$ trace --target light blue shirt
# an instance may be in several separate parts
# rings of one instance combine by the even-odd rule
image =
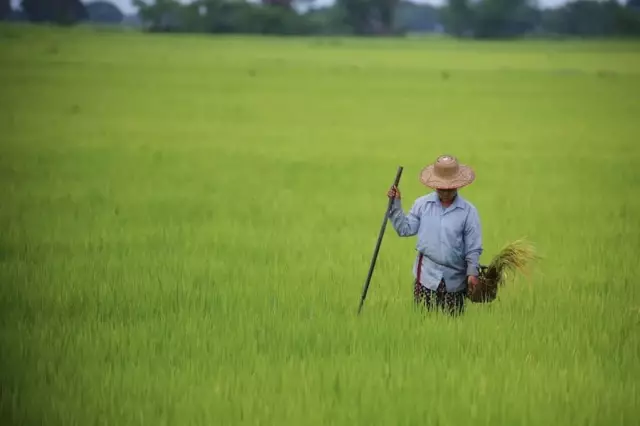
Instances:
[[[399,236],[406,237],[417,235],[416,249],[418,253],[413,266],[413,273],[416,278],[419,254],[424,254],[421,269],[421,285],[435,291],[443,278],[448,292],[458,292],[466,289],[467,276],[478,276],[479,258],[483,251],[481,226],[477,209],[458,193],[452,204],[446,210],[442,205],[435,191],[417,199],[406,216],[404,212],[400,200],[394,198],[389,219]]]

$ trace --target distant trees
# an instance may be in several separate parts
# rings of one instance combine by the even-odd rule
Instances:
[[[398,0],[336,0],[336,7],[340,11],[343,18],[342,23],[348,28],[350,28],[352,33],[360,35],[375,34],[391,34],[393,31],[393,27],[396,9],[399,2]]]
[[[579,36],[611,36],[640,35],[640,9],[637,5],[640,0],[631,0],[624,6],[613,0],[600,1],[584,0],[573,0],[559,8],[551,9],[538,9],[535,2],[531,0],[449,0],[443,10],[443,15],[446,31],[453,36],[468,36],[476,38],[511,38],[533,33],[560,34]]]
[[[442,7],[414,3],[410,0],[336,0],[329,6],[313,7],[314,0],[129,0],[138,9],[137,17],[127,17],[109,0],[37,0],[20,0],[21,11],[11,11],[11,0],[0,0],[0,19],[27,19],[34,22],[46,22],[70,25],[86,20],[101,23],[141,25],[148,31],[167,32],[273,34],[278,35],[324,34],[361,35],[361,36],[402,34],[406,31],[443,31],[455,37],[483,39],[505,39],[527,36],[640,37],[640,0],[628,0],[622,4],[620,0],[572,0],[557,8],[538,8],[538,0],[446,0]]]
[[[353,33],[359,35],[369,34],[373,32],[372,13],[373,9],[372,4],[369,0],[336,0],[337,10],[341,11],[342,21],[345,27],[350,28]]]
[[[108,24],[118,24],[122,22],[124,18],[124,15],[120,9],[112,3],[105,1],[97,0],[99,1],[87,2],[86,5],[88,19],[93,22]]]
[[[394,21],[392,25],[395,31],[400,33],[409,32],[431,32],[440,31],[442,26],[440,22],[441,18],[438,8],[428,4],[419,4],[406,0],[400,0],[397,5],[394,11]]]
[[[294,0],[262,0],[258,3],[241,0],[194,0],[185,6],[176,0],[133,0],[149,29],[156,31],[179,31],[230,32],[278,34],[336,33],[362,35],[385,35],[398,33],[409,27],[408,22],[415,28],[420,26],[415,20],[414,16],[405,12],[409,9],[407,0],[336,0],[333,6],[303,14],[297,13],[294,8]],[[621,5],[615,0],[596,1],[588,0],[573,0],[558,9],[538,9],[536,0],[448,0],[443,8],[437,10],[428,5],[416,10],[427,23],[431,19],[441,24],[446,32],[453,36],[486,39],[515,38],[530,34],[561,34],[583,36],[640,35],[640,0],[629,0],[627,4]],[[434,29],[435,25],[424,23],[422,27]],[[404,11],[401,22],[397,19],[399,11]]]
[[[102,0],[83,2],[80,0],[20,0],[19,4],[20,10],[11,10],[11,0],[0,0],[0,20],[4,19],[17,20],[25,20],[37,23],[49,23],[63,25],[72,25],[84,21],[88,21],[100,23],[119,24],[123,21],[124,15],[120,9],[112,3],[108,1]]]
[[[470,0],[449,0],[447,4],[443,7],[441,15],[444,26],[449,34],[457,37],[461,37],[470,34],[473,29],[474,23],[474,17]]]
[[[516,37],[532,31],[536,25],[537,17],[537,11],[532,0],[485,0],[475,4],[473,9],[473,33],[476,38],[505,38]]]
[[[321,18],[313,10],[309,13],[298,13],[294,6],[298,3],[311,4],[313,0],[304,0],[296,2],[292,0],[261,0],[257,2],[241,0],[192,0],[187,5],[174,0],[133,0],[133,4],[138,8],[140,16],[151,31],[184,31],[231,32],[274,34],[299,34],[329,32],[340,32],[360,35],[389,34],[394,32],[396,21],[395,16],[400,0],[337,0]]]
[[[541,25],[547,32],[572,36],[625,36],[640,35],[640,11],[629,4],[622,6],[614,0],[599,2],[579,0],[572,2],[561,8],[543,12]]]
[[[633,9],[640,9],[640,0],[628,0],[626,3],[627,7]]]
[[[12,12],[10,0],[0,0],[0,20],[3,20],[8,18]]]
[[[70,25],[87,18],[87,11],[83,3],[79,0],[21,0],[21,7],[29,20],[35,22],[46,22],[64,25]]]
[[[133,6],[137,8],[141,20],[147,24],[151,30],[166,31],[170,30],[172,26],[175,26],[175,21],[177,21],[181,6],[176,0],[156,0],[152,3],[142,0],[132,0]]]
[[[151,31],[230,33],[274,34],[303,34],[312,32],[310,21],[296,12],[290,1],[282,0],[269,0],[262,3],[249,2],[241,0],[194,0],[187,4],[183,4],[175,0],[133,0],[133,4],[138,8],[140,16],[146,27]]]

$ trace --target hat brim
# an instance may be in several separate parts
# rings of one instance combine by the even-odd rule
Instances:
[[[461,188],[470,184],[475,180],[475,173],[469,166],[463,165],[459,165],[458,173],[446,179],[437,176],[434,172],[434,165],[432,164],[423,169],[420,174],[420,180],[423,185],[433,189],[456,189]]]

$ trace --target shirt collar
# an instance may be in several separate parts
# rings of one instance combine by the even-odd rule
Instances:
[[[454,200],[454,201],[450,207],[456,208],[465,209],[465,205],[464,201],[459,192]],[[432,202],[441,205],[441,204],[436,191],[433,192],[427,196],[427,202]]]
[[[464,210],[465,208],[465,204],[463,199],[460,194],[461,193],[458,193],[453,203],[454,207],[459,208]]]

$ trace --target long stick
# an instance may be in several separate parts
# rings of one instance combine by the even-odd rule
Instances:
[[[394,198],[390,198],[385,213],[382,224],[374,251],[372,259],[370,265],[368,273],[364,286],[358,310],[358,315],[361,312],[368,290],[375,266],[378,254],[382,241],[386,227],[389,215],[392,205]],[[397,172],[394,183],[394,186],[398,186],[402,173],[403,167],[399,165]]]

